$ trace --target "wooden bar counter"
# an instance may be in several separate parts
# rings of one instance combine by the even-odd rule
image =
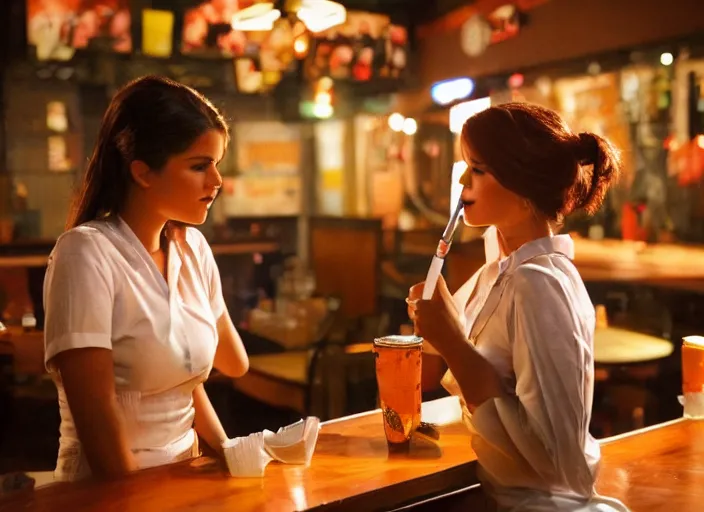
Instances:
[[[574,263],[584,281],[621,282],[636,283],[658,287],[685,290],[697,293],[704,293],[704,247],[660,243],[656,244],[612,239],[596,241],[574,236],[575,254]],[[448,287],[452,290],[457,290],[485,261],[484,247],[481,238],[473,241],[455,243],[447,258]],[[425,254],[432,254],[434,247],[425,247]]]
[[[121,481],[98,483],[56,484],[0,501],[0,511],[148,511],[239,511],[349,510],[360,511],[389,510],[402,505],[476,485],[476,458],[470,447],[470,435],[463,425],[455,420],[442,427],[440,441],[436,444],[422,439],[413,445],[410,454],[390,457],[387,452],[379,410],[323,424],[312,463],[309,468],[271,463],[262,479],[237,479],[228,477],[223,466],[205,458],[140,472]],[[608,440],[603,443],[603,460],[598,487],[600,493],[622,499],[634,512],[679,511],[700,511],[704,502],[704,422],[680,420]],[[439,410],[449,410],[456,404],[451,397],[423,405]]]

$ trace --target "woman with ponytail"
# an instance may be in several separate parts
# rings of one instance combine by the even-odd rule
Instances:
[[[51,254],[44,285],[46,365],[57,387],[61,417],[59,454],[55,476],[57,480],[75,480],[88,477],[118,477],[134,470],[183,460],[198,454],[198,437],[218,452],[227,437],[202,386],[213,366],[228,376],[240,376],[248,370],[247,355],[225,307],[218,269],[208,244],[199,230],[186,225],[202,225],[223,181],[217,169],[229,141],[227,124],[212,104],[196,91],[165,78],[145,77],[128,84],[114,96],[104,116],[96,145],[68,222],[68,231],[61,236]]]
[[[466,120],[460,137],[467,169],[461,179],[465,224],[485,227],[486,264],[452,296],[441,277],[432,300],[421,300],[423,284],[415,285],[409,292],[409,314],[414,320],[416,332],[447,361],[449,370],[442,382],[449,392],[459,396],[478,460],[484,489],[497,510],[534,511],[544,510],[585,511],[628,510],[621,502],[596,495],[594,489],[600,456],[599,444],[589,434],[594,382],[593,344],[595,324],[595,311],[579,274],[573,264],[574,247],[569,235],[554,234],[564,217],[579,209],[594,214],[600,207],[608,187],[620,173],[619,153],[603,138],[592,133],[573,133],[555,112],[539,106],[522,103],[508,103],[489,108]]]

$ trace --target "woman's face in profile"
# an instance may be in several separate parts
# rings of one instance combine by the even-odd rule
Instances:
[[[193,144],[184,152],[170,157],[163,169],[151,172],[150,185],[147,193],[150,206],[158,211],[165,218],[189,224],[198,225],[205,221],[210,207],[222,184],[222,179],[217,167],[224,154],[225,148],[225,136],[217,130],[209,130],[195,140]]]
[[[490,168],[479,154],[468,145],[463,144],[462,151],[467,168],[460,179],[463,189],[461,197],[464,203],[464,221],[467,225],[478,227],[494,225],[500,228],[520,224],[532,213],[525,200],[525,199],[502,186],[493,175]]]

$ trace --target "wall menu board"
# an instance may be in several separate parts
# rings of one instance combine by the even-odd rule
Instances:
[[[132,52],[131,19],[129,0],[27,0],[27,36],[29,44],[35,46],[37,60],[70,60],[78,49],[84,49],[102,43],[114,52],[127,53]]]
[[[235,178],[228,178],[223,188],[222,201],[225,215],[232,217],[247,216],[299,215],[301,210],[301,171],[302,161],[301,130],[299,125],[276,122],[240,122],[235,125],[233,139],[236,145],[237,171]]]
[[[408,50],[408,36],[405,27],[391,24],[388,16],[358,11],[348,11],[346,23],[316,35],[312,42],[310,51],[305,64],[306,77],[313,80],[327,75],[335,79],[348,79],[354,81],[368,81],[375,78],[399,78],[406,69]]]

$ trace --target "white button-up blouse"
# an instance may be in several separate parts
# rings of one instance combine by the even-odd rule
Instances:
[[[509,397],[489,400],[470,413],[462,399],[465,421],[473,434],[473,447],[479,460],[481,479],[503,510],[629,510],[619,502],[594,495],[594,487],[600,455],[599,443],[588,433],[592,405],[594,372],[593,343],[595,323],[594,308],[582,281],[571,260],[574,256],[573,242],[567,234],[530,241],[501,261],[495,229],[490,227],[485,236],[487,262],[454,296],[458,311],[466,311],[463,319],[468,339],[497,370],[509,392]],[[461,397],[461,391],[449,371],[442,381],[448,391]]]
[[[211,371],[218,339],[216,321],[225,309],[218,270],[210,248],[200,231],[188,227],[182,240],[172,239],[168,242],[168,283],[164,278],[145,248],[125,222],[118,215],[102,220],[93,221],[68,231],[60,237],[50,257],[44,285],[45,325],[45,360],[58,390],[61,420],[59,453],[55,477],[59,480],[75,480],[88,476],[90,471],[81,447],[59,374],[51,364],[52,357],[63,351],[87,347],[98,347],[112,350],[117,398],[125,415],[130,446],[141,469],[190,457],[196,440],[193,428],[194,412],[192,394],[196,386],[204,381]]]

